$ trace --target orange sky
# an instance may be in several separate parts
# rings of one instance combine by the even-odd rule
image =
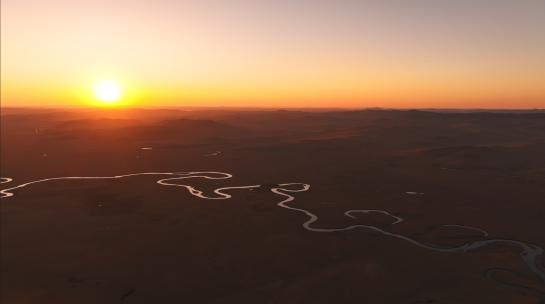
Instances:
[[[545,1],[520,0],[398,1],[344,1],[306,0],[234,1],[104,0],[85,1],[67,0],[1,0],[1,106],[93,106],[92,85],[100,79],[113,79],[123,86],[125,104],[137,106],[213,106],[301,107],[405,107],[488,108],[545,108]]]

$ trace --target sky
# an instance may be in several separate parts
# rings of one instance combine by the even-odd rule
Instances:
[[[115,0],[1,0],[1,106],[79,107],[93,105],[92,83],[107,79],[119,83],[127,106],[152,107],[216,106],[237,107],[335,107],[358,108],[373,107],[420,108],[545,108],[545,0],[539,0],[276,0],[226,0],[222,1],[200,0]]]

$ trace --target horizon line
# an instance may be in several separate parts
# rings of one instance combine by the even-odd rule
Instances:
[[[0,103],[0,109],[24,109],[47,110],[67,109],[74,110],[101,110],[112,111],[135,110],[274,110],[302,110],[325,111],[348,111],[371,110],[398,110],[403,111],[418,110],[422,111],[429,110],[454,111],[540,111],[545,111],[545,107],[539,108],[534,107],[522,108],[504,108],[482,107],[394,107],[298,107],[286,106],[270,107],[264,106],[260,107],[242,106],[142,106],[134,107],[126,106],[122,107],[78,106],[2,106]]]

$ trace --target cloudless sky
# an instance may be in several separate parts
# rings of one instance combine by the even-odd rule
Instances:
[[[539,0],[276,0],[265,1],[158,0],[1,0],[1,106],[79,106],[88,104],[93,82],[103,79],[113,79],[122,84],[126,99],[140,106],[377,107],[436,107],[545,108],[545,0]]]

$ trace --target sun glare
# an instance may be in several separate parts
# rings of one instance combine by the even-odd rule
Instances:
[[[122,92],[120,85],[114,81],[108,80],[103,80],[96,83],[93,90],[96,99],[101,103],[107,105],[112,105],[117,103],[121,100]]]

